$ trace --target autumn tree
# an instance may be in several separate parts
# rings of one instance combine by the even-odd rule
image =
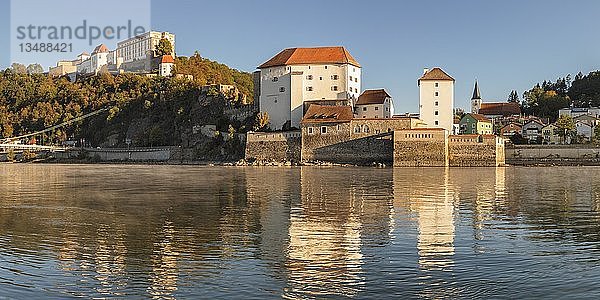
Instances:
[[[559,117],[555,123],[555,125],[557,128],[557,134],[562,137],[563,141],[563,143],[565,142],[567,137],[573,136],[575,131],[575,123],[572,117],[568,115],[563,115]]]
[[[254,131],[267,131],[269,128],[270,123],[269,116],[267,112],[263,112],[265,113],[258,113],[256,116],[254,124]]]

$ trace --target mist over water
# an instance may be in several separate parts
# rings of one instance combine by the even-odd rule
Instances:
[[[348,168],[229,168],[162,166],[86,165],[0,165],[0,298],[140,297],[169,298],[364,298],[379,299],[383,297],[433,299],[438,298],[599,298],[600,293],[600,168],[593,167],[448,169],[444,168],[402,169]]]

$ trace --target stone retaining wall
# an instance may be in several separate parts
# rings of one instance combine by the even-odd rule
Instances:
[[[420,129],[418,130],[399,130],[394,132],[394,156],[393,165],[396,167],[419,167],[423,166],[432,167],[444,167],[448,165],[448,150],[447,133],[445,130],[433,129]]]
[[[261,133],[251,132],[247,134],[245,156],[245,160],[272,161],[282,162],[285,161],[300,162],[301,142],[301,131],[290,131],[288,132]]]
[[[459,167],[497,166],[503,165],[505,164],[504,155],[504,142],[495,136],[487,135],[457,135],[449,137],[449,165]]]

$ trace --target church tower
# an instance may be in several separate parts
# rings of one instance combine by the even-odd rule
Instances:
[[[471,112],[475,114],[478,114],[481,107],[482,101],[478,84],[477,80],[476,80],[472,98],[471,101]]]

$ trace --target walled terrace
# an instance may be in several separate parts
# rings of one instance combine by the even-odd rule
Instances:
[[[246,160],[276,161],[323,162],[362,165],[380,163],[402,167],[441,167],[450,166],[463,167],[504,165],[504,139],[491,135],[466,135],[450,136],[446,130],[439,128],[426,128],[424,123],[416,117],[402,117],[383,119],[354,119],[350,106],[327,106],[311,105],[302,122],[300,131],[272,133],[249,133],[247,141]]]

